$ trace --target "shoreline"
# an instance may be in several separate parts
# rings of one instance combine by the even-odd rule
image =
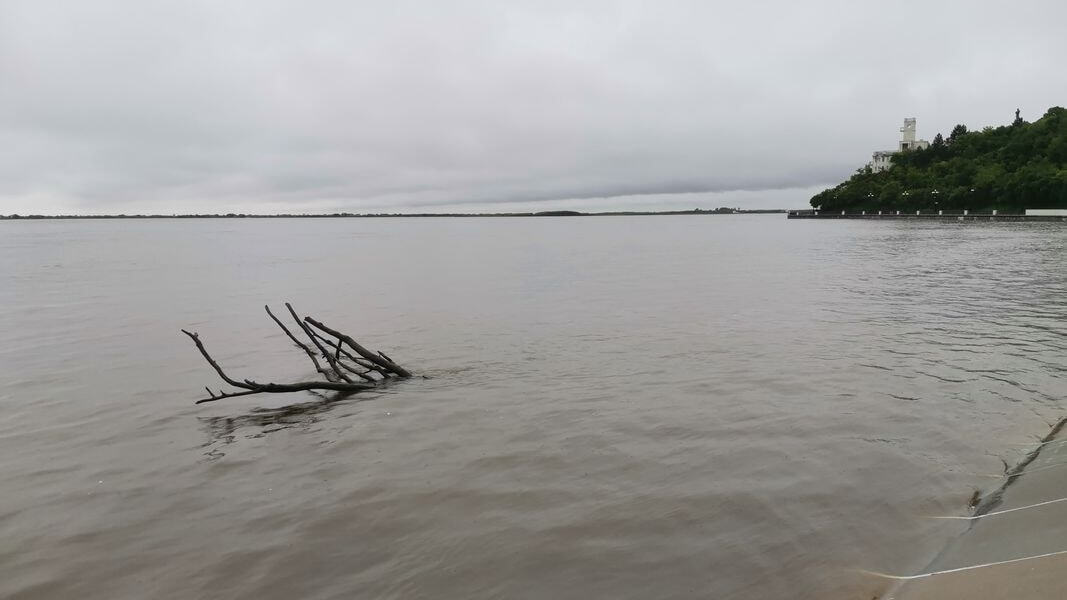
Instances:
[[[899,600],[976,600],[1010,598],[1062,598],[1067,591],[1067,583],[1061,575],[1067,556],[1067,550],[1062,541],[1065,530],[1062,517],[1067,498],[1062,497],[1067,483],[1062,466],[1067,465],[1067,418],[1061,418],[1024,458],[1015,467],[1006,471],[1000,485],[983,496],[971,515],[948,516],[968,522],[968,528],[952,538],[919,575],[887,576],[898,581],[884,597]]]
[[[1000,221],[1033,222],[1067,222],[1067,216],[1061,215],[1031,215],[954,212],[950,214],[921,213],[919,214],[894,212],[890,214],[886,213],[874,213],[870,214],[862,213],[827,212],[807,210],[789,210],[787,214],[787,219],[859,219],[882,220],[920,220],[963,221]]]

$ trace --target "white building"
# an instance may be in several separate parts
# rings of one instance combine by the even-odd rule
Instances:
[[[873,172],[880,172],[888,169],[891,165],[891,158],[895,153],[917,149],[923,149],[929,147],[929,142],[921,139],[916,139],[916,118],[905,118],[903,126],[899,129],[902,135],[896,151],[877,151],[873,153],[872,160],[868,165]]]
[[[867,165],[871,168],[873,172],[880,172],[888,169],[891,165],[890,159],[897,151],[877,151],[873,153],[872,161]]]

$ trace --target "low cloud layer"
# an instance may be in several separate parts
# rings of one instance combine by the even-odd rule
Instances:
[[[1067,54],[1067,5],[1060,2],[745,2],[294,2],[0,0],[0,213],[462,211],[575,207],[580,209],[804,206],[812,190],[840,180],[866,161],[873,150],[894,147],[903,117],[917,116],[922,138],[962,122],[974,127],[1009,122],[1017,106],[1032,120],[1049,106],[1067,104],[1067,82],[1060,63]]]

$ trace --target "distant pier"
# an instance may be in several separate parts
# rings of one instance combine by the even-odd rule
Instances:
[[[940,220],[963,221],[1014,221],[1037,222],[1067,222],[1067,215],[1040,215],[1012,213],[1000,213],[996,211],[979,212],[975,211],[862,211],[858,212],[838,211],[806,210],[788,210],[787,219],[853,219],[896,220]]]

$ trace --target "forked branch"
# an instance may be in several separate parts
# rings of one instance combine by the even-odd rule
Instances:
[[[315,350],[300,340],[273,314],[268,306],[264,307],[269,316],[284,332],[311,360],[317,373],[321,374],[327,381],[301,381],[290,383],[259,383],[250,379],[238,380],[230,377],[208,352],[197,333],[181,329],[192,340],[203,357],[223,381],[239,391],[213,391],[206,387],[209,397],[198,400],[198,404],[234,397],[264,393],[285,393],[316,390],[347,392],[356,392],[374,388],[381,381],[391,377],[406,378],[411,376],[410,372],[398,365],[382,353],[375,354],[358,344],[350,336],[336,331],[309,317],[300,318],[290,304],[286,302],[286,307],[296,323],[309,339]],[[363,382],[355,382],[347,373],[353,374],[361,378]],[[329,366],[325,366],[318,360],[321,356]],[[344,348],[346,344],[352,349],[355,355]],[[381,379],[373,377],[370,373],[377,373]],[[313,330],[309,324],[319,330]]]

